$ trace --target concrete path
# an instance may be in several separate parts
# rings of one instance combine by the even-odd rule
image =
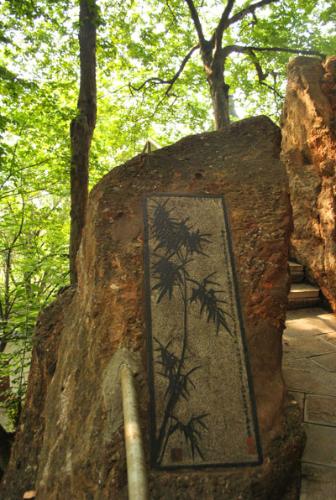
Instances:
[[[336,500],[336,316],[320,308],[290,310],[287,315],[286,329],[284,333],[284,356],[283,363],[285,380],[293,397],[300,406],[307,436],[307,442],[302,461],[302,480],[300,500]]]

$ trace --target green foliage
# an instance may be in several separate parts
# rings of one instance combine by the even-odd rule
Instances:
[[[15,406],[24,392],[24,366],[28,363],[34,325],[39,309],[54,298],[59,288],[67,284],[69,215],[69,124],[76,111],[79,69],[78,54],[78,0],[0,0],[0,244],[0,342],[1,346],[0,377],[10,376],[12,380],[11,407]],[[153,77],[169,80],[174,76],[186,54],[198,41],[185,1],[175,0],[160,2],[153,0],[98,0],[98,119],[91,151],[90,180],[91,187],[114,166],[141,152],[148,137],[165,146],[184,135],[212,129],[212,111],[207,84],[198,51],[194,52],[180,76],[167,94],[168,85],[148,82],[138,91],[134,89]],[[224,45],[236,43],[259,46],[284,46],[319,50],[326,54],[336,53],[336,38],[334,30],[335,12],[334,3],[320,0],[283,0],[260,11],[256,20],[249,16],[244,21],[225,32]],[[226,76],[238,115],[242,117],[262,112],[278,120],[285,83],[285,67],[289,56],[284,53],[263,53],[257,55],[267,76],[264,83],[275,88],[259,85],[254,65],[246,55],[234,55],[227,60]],[[221,0],[195,1],[208,38],[217,24],[225,3]],[[195,233],[187,244],[198,251],[202,242]],[[251,2],[236,0],[237,10]],[[170,287],[160,292],[170,293]]]
[[[51,53],[51,46],[40,49],[41,61],[35,61],[39,45],[44,46],[46,31],[37,32],[36,46],[30,46],[32,18],[25,21],[24,16],[32,15],[31,11],[20,11],[20,18],[16,17],[16,8],[22,9],[26,6],[20,2],[1,5],[2,31],[10,35],[11,42],[5,40],[1,48],[0,89],[1,93],[0,110],[0,166],[0,214],[1,218],[0,235],[0,380],[10,379],[10,386],[2,399],[12,421],[16,422],[25,390],[27,370],[29,365],[33,331],[38,313],[55,295],[58,289],[67,282],[68,256],[68,204],[69,178],[68,128],[72,112],[69,102],[75,98],[74,75],[70,71],[67,81],[58,81],[54,74],[46,75],[45,64],[47,52]],[[51,24],[47,19],[45,29]],[[26,51],[28,45],[31,50]]]

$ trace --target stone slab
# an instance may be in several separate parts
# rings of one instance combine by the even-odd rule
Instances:
[[[303,281],[304,279],[304,270],[302,265],[293,262],[289,262],[290,276],[291,282],[294,283],[299,283]]]
[[[314,313],[315,308],[310,308],[312,309],[307,309],[308,314],[304,314],[302,310],[296,311],[287,311],[287,319],[286,323],[287,329],[297,333],[307,333],[318,334],[331,332],[336,331],[336,316],[332,314],[324,314],[326,313],[318,314],[322,310],[316,307],[316,316]]]
[[[295,262],[294,261],[290,261],[288,262],[290,269],[291,273],[292,271],[296,272],[298,271],[303,272],[303,265]]]
[[[299,307],[301,308],[305,308],[305,307],[309,308],[320,305],[320,298],[306,298],[308,299],[290,300],[288,302],[288,309],[295,309]]]
[[[290,351],[284,353],[283,362],[283,368],[286,369],[288,368],[304,370],[309,371],[312,369],[312,364],[310,359],[306,357],[296,357],[295,354]]]
[[[283,337],[284,339],[286,350],[291,351],[293,356],[298,357],[310,357],[316,355],[332,353],[336,353],[336,347],[330,343],[324,340],[322,336],[314,336],[309,334],[305,336],[296,334],[290,330],[285,332]]]
[[[318,298],[319,296],[319,288],[313,286],[306,283],[296,283],[291,285],[289,296],[289,300],[299,300],[309,298]]]
[[[297,391],[312,394],[317,394],[329,396],[336,396],[336,374],[328,372],[317,366],[312,366],[312,369],[302,369],[288,368],[284,367],[283,371],[286,384],[291,391]]]
[[[336,319],[336,315],[332,313],[326,309],[321,307],[313,307],[315,308],[296,309],[298,310],[287,311],[287,315],[286,316],[288,321],[305,318],[325,317],[330,316]]]
[[[173,468],[189,466],[235,466],[260,463],[261,451],[258,436],[255,408],[235,275],[226,210],[221,196],[155,194],[147,197],[145,215],[148,346],[149,364],[151,368],[149,383],[151,398],[151,446],[152,466],[160,468]]]
[[[325,334],[321,334],[321,338],[325,341],[331,344],[336,346],[336,331],[334,332],[327,333]]]
[[[333,353],[324,354],[317,356],[315,356],[311,358],[313,362],[317,364],[326,370],[332,372],[336,372],[336,351]]]
[[[331,426],[336,426],[336,397],[325,397],[318,395],[306,395],[305,412],[305,421],[309,423],[323,424]],[[292,394],[298,394],[297,392]],[[336,441],[335,444],[336,447]]]
[[[336,498],[336,478],[334,467],[320,466],[306,463],[302,463],[302,478],[300,500],[332,500]]]
[[[335,467],[335,476],[336,474],[336,428],[332,427],[305,423],[304,425],[307,436],[307,441],[303,456],[301,461],[321,465],[325,465]]]
[[[290,279],[291,283],[301,283],[304,279],[304,275],[302,274],[295,274],[291,273],[290,275]]]

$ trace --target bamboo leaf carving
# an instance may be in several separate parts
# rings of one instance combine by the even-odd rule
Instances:
[[[156,363],[159,367],[156,373],[166,380],[165,390],[163,396],[165,406],[156,439],[156,462],[161,463],[164,457],[171,436],[177,433],[182,433],[193,460],[197,454],[203,461],[205,457],[201,447],[202,434],[209,429],[204,421],[208,414],[204,413],[182,418],[179,414],[179,403],[183,400],[188,401],[193,390],[197,390],[194,375],[202,366],[187,366],[188,339],[190,334],[188,317],[191,304],[196,303],[200,305],[200,316],[205,315],[208,323],[214,323],[217,335],[221,328],[231,335],[227,318],[231,317],[226,309],[227,302],[222,298],[224,291],[220,289],[220,284],[215,281],[215,271],[199,281],[191,276],[190,265],[194,260],[196,254],[207,258],[206,248],[211,242],[209,233],[203,233],[191,224],[188,217],[179,218],[175,216],[173,208],[169,208],[167,200],[160,202],[156,202],[151,223],[151,232],[154,242],[154,261],[151,268],[153,282],[152,291],[158,292],[157,305],[165,298],[170,301],[174,297],[179,297],[183,306],[183,319],[182,332],[165,344],[155,337],[156,347]],[[177,345],[180,345],[180,353],[177,352]]]
[[[153,271],[153,277],[158,281],[152,288],[152,290],[159,290],[159,295],[157,300],[158,304],[167,293],[169,298],[171,300],[174,286],[179,284],[183,284],[183,264],[178,264],[170,260],[164,256],[158,259],[154,264],[152,269]]]
[[[220,285],[218,283],[210,279],[216,273],[212,273],[200,282],[192,280],[195,285],[192,289],[192,293],[190,299],[190,303],[198,302],[200,306],[200,316],[206,311],[207,318],[207,322],[213,322],[216,327],[216,334],[218,335],[220,328],[222,327],[231,335],[232,335],[226,319],[226,316],[232,317],[228,312],[224,310],[222,304],[228,304],[225,300],[220,299],[218,295],[224,291],[222,290],[214,288]]]
[[[201,234],[199,230],[193,230],[187,223],[189,219],[188,217],[180,221],[172,216],[172,209],[166,209],[166,202],[163,204],[157,204],[154,212],[153,221],[153,234],[157,242],[155,250],[163,249],[166,253],[176,255],[183,247],[187,253],[191,255],[195,253],[203,254],[202,245],[211,242],[208,238],[211,235],[206,233]]]
[[[186,442],[190,447],[193,459],[195,458],[195,452],[204,460],[205,459],[204,455],[201,450],[200,446],[200,442],[202,437],[202,430],[208,430],[208,428],[204,421],[204,420],[209,414],[205,413],[197,416],[192,416],[187,423],[184,423],[174,416],[171,417],[174,422],[169,431],[171,435],[178,431],[184,436]]]

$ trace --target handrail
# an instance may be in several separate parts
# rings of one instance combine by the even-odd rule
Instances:
[[[120,373],[124,421],[124,429],[126,453],[127,466],[128,488],[129,500],[147,500],[149,499],[145,460],[140,427],[136,397],[136,393],[132,371],[125,362],[120,367]]]

